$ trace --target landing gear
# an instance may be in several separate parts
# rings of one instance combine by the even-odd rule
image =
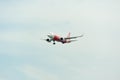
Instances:
[[[52,44],[55,45],[55,42]]]
[[[55,41],[53,41],[53,45],[55,45]]]

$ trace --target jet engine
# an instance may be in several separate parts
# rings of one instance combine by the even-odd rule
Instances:
[[[47,42],[51,42],[51,40],[50,39],[46,39]]]
[[[60,40],[63,41],[64,39],[65,38],[61,37]]]

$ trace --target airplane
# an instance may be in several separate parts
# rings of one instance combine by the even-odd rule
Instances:
[[[44,40],[48,42],[54,41],[53,42],[54,46],[56,44],[55,41],[58,42],[60,42],[64,44],[66,43],[70,43],[74,41],[78,41],[76,40],[72,40],[80,37],[83,37],[83,35],[72,37],[70,37],[70,31],[67,36],[68,37],[62,37],[58,35],[51,33],[50,33],[46,36],[49,38],[45,39]]]

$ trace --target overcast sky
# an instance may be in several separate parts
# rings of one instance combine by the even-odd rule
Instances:
[[[0,3],[0,80],[120,80],[120,0],[1,0]],[[64,45],[60,43],[56,43],[56,45],[52,45],[52,43],[48,43],[39,39],[46,38],[46,35],[50,32],[56,33],[66,37],[68,32],[71,32],[71,36],[77,36],[83,34],[85,35],[76,42],[69,44]]]

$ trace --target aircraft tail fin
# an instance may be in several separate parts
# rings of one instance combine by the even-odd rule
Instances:
[[[70,31],[67,36],[67,38],[70,38]]]

